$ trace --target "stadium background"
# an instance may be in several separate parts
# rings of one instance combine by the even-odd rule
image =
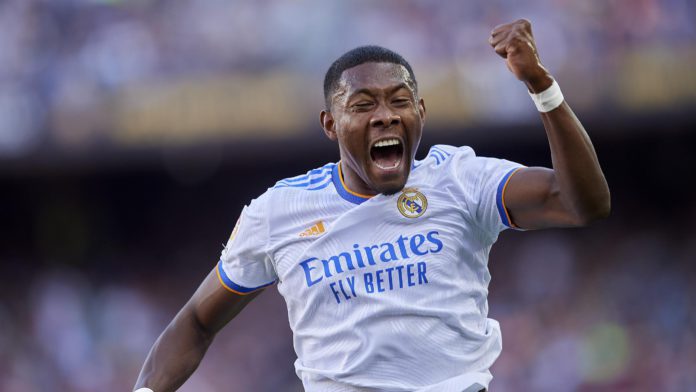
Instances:
[[[591,134],[612,190],[612,217],[587,229],[502,234],[491,256],[490,316],[501,321],[505,348],[494,368],[493,391],[696,391],[696,192],[693,184],[696,165],[696,6],[692,0],[543,0],[527,2],[509,0],[452,2],[422,1],[313,1],[3,0],[0,4],[0,391],[122,391],[131,388],[150,345],[216,261],[243,205],[278,180],[337,159],[337,149],[323,137],[318,123],[323,72],[337,55],[360,44],[381,44],[402,53],[413,65],[429,110],[421,153],[435,142],[473,146],[480,155],[504,157],[530,165],[550,164],[544,131],[523,86],[515,80],[485,42],[492,26],[524,16],[532,21],[542,57]],[[201,366],[182,391],[298,391],[302,389],[292,369],[294,357],[284,304],[274,287],[261,295],[219,335]]]

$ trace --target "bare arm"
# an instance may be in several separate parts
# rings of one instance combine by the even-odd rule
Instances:
[[[147,387],[156,392],[174,391],[186,381],[198,366],[213,339],[218,331],[240,312],[249,302],[262,291],[257,291],[248,295],[239,295],[229,291],[220,284],[215,268],[208,275],[191,298],[184,306],[162,333],[153,346],[140,372],[135,388]]]
[[[563,102],[559,107],[541,115],[550,146],[553,169],[533,167],[520,170],[511,177],[505,191],[506,206],[513,222],[520,227],[530,229],[550,227],[568,227],[585,225],[592,221],[608,216],[610,209],[610,196],[608,187],[589,137],[567,103]],[[519,79],[524,82],[532,93],[542,92],[551,86],[553,79],[540,62],[529,22],[524,19],[496,27],[492,32],[489,41],[497,53],[506,60],[509,69]]]

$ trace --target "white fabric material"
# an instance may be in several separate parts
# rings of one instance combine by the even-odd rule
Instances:
[[[528,92],[539,112],[544,113],[548,112],[556,108],[561,105],[564,100],[564,97],[559,86],[554,79],[552,85],[541,93],[535,94],[528,91]]]
[[[149,388],[140,388],[134,391],[135,392],[153,392],[153,390]]]
[[[446,391],[460,392],[487,388],[492,377],[489,369],[503,348],[498,322],[488,318],[487,294],[490,275],[487,266],[489,250],[505,227],[496,198],[510,172],[521,165],[506,160],[476,157],[472,149],[439,145],[432,148],[425,159],[416,163],[405,188],[416,188],[427,200],[425,211],[419,217],[405,217],[396,205],[403,192],[392,195],[378,195],[368,199],[346,195],[333,164],[294,178],[281,181],[245,208],[235,237],[228,242],[220,262],[223,278],[243,289],[258,287],[278,279],[278,289],[286,302],[297,355],[295,366],[307,392]],[[424,206],[423,199],[416,199],[419,208]]]

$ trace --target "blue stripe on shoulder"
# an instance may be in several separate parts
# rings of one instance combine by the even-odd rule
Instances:
[[[320,168],[314,169],[303,175],[289,178],[278,181],[273,187],[273,189],[286,187],[301,188],[305,188],[308,190],[316,190],[325,188],[330,181],[332,169],[336,165],[333,163],[329,163]]]
[[[279,181],[280,182],[285,182],[289,183],[300,182],[305,180],[314,175],[318,175],[328,171],[332,169],[326,165],[321,168],[314,169],[309,172],[306,174],[286,179]]]
[[[436,162],[436,165],[439,165],[445,162],[452,154],[446,150],[440,147],[434,146],[429,150],[428,157],[434,158]]]
[[[326,175],[322,177],[316,177],[310,180],[300,183],[293,183],[291,184],[283,183],[279,186],[281,187],[305,187],[321,182],[325,180],[330,176]]]
[[[436,151],[431,150],[428,155],[429,157],[433,157],[436,161],[436,165],[440,165],[441,161],[442,159],[443,161],[443,157],[435,152]]]
[[[319,181],[317,184],[307,188],[309,190],[319,190],[325,188],[330,184],[331,184],[331,176],[327,176],[323,178],[322,179],[323,182]]]
[[[444,149],[440,147],[435,146],[431,149],[437,151],[443,154],[444,154],[445,157],[448,157],[452,155],[451,153]]]

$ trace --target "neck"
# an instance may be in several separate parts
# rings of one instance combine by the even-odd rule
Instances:
[[[339,163],[339,173],[341,177],[341,181],[345,189],[350,193],[360,197],[370,198],[378,193],[368,187],[362,179],[348,165],[344,165],[342,160]]]

